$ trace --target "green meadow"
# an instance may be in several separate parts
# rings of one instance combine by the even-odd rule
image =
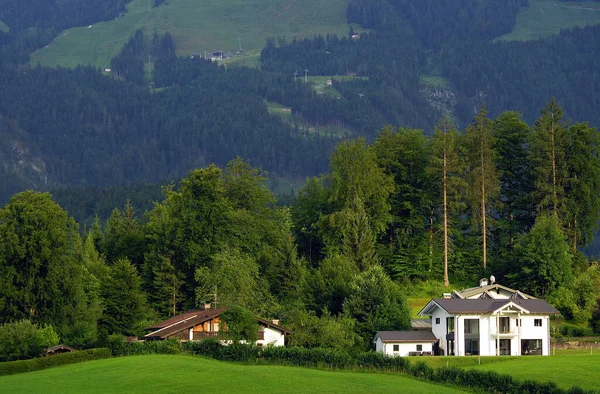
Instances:
[[[509,356],[491,357],[414,357],[409,359],[414,362],[423,361],[434,367],[451,367],[468,368],[489,370],[504,374],[510,375],[519,380],[533,380],[543,382],[551,381],[565,389],[575,386],[590,390],[600,390],[600,383],[598,379],[600,375],[600,349],[595,349],[590,356],[590,348],[579,350],[557,350],[554,356],[529,356],[513,357]]]
[[[8,33],[10,29],[9,28],[3,21],[0,21],[0,31],[5,32],[3,33]]]
[[[382,393],[387,394],[395,392],[429,394],[433,393],[450,394],[463,392],[456,388],[436,385],[398,375],[386,374],[342,372],[331,372],[304,368],[277,366],[251,366],[220,362],[199,357],[185,356],[152,355],[150,356],[135,356],[92,361],[29,373],[0,377],[0,393],[7,393],[162,393],[187,393],[213,391],[225,393],[365,393]]]
[[[595,354],[591,355],[589,349],[578,351],[556,351],[556,356],[542,356],[512,357],[509,361],[495,364],[484,364],[474,367],[489,370],[493,370],[499,373],[508,374],[518,379],[524,380],[551,381],[566,389],[575,386],[590,390],[600,390],[600,349],[595,349]]]
[[[155,31],[160,33],[169,32],[174,36],[179,54],[184,55],[218,50],[237,51],[241,42],[242,50],[255,54],[264,47],[266,37],[285,36],[287,40],[297,37],[311,37],[318,34],[335,33],[339,35],[348,33],[349,26],[346,22],[346,9],[350,0],[255,0],[251,2],[239,0],[171,0],[158,7],[149,9],[149,0],[133,0],[127,6],[127,13],[119,19],[71,29],[64,32],[50,44],[33,55],[31,63],[52,66],[61,66],[72,67],[80,63],[104,67],[108,65],[111,57],[118,53],[126,41],[136,30],[141,29],[151,34]]]
[[[529,0],[529,7],[519,12],[514,30],[510,33],[499,37],[498,40],[530,40],[541,39],[558,33],[563,29],[573,28],[577,26],[581,27],[600,23],[600,3],[590,1],[572,2],[560,2],[556,0]]]

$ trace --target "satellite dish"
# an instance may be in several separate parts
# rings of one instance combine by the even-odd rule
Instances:
[[[494,284],[496,280],[493,274],[492,276],[491,274],[490,279],[490,283],[493,284]]]

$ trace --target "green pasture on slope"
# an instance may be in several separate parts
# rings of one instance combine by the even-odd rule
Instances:
[[[0,377],[0,393],[7,393],[145,393],[193,393],[211,391],[226,393],[380,393],[388,394],[395,392],[428,394],[435,393],[462,393],[457,389],[415,380],[404,376],[387,374],[340,372],[330,372],[305,368],[274,366],[249,366],[222,362],[191,356],[177,356],[154,355],[150,356],[135,356],[93,361],[29,373]]]
[[[348,33],[349,26],[346,22],[346,8],[350,0],[255,0],[251,2],[239,0],[171,0],[158,7],[149,9],[149,0],[133,0],[127,6],[127,13],[119,19],[97,23],[91,26],[78,27],[67,30],[46,47],[36,52],[32,58],[32,63],[53,66],[61,66],[72,67],[78,64],[90,64],[102,67],[108,66],[111,57],[118,53],[129,37],[139,28],[151,34],[155,31],[162,33],[169,31],[174,37],[178,53],[184,55],[222,50],[227,51],[238,51],[240,41],[243,51],[256,51],[263,48],[267,37],[285,36],[289,42],[295,37],[311,37],[318,34],[335,33],[342,36]]]
[[[600,3],[591,1],[571,2],[563,2],[556,0],[529,0],[529,7],[522,10],[518,13],[515,28],[511,33],[499,37],[498,40],[531,40],[544,38],[558,33],[563,29],[572,28],[577,26],[581,27],[600,23]]]
[[[567,389],[573,386],[578,386],[584,389],[593,390],[600,390],[600,349],[596,349],[594,355],[590,355],[589,349],[577,352],[569,351],[557,351],[555,356],[528,356],[514,357],[508,362],[493,364],[483,364],[475,368],[497,371],[496,372],[510,375],[515,378],[523,380],[550,381],[554,382],[561,387]]]
[[[510,375],[519,380],[532,380],[544,382],[551,381],[566,389],[576,386],[590,390],[600,390],[600,349],[595,349],[592,356],[589,348],[578,350],[556,350],[556,356],[522,356],[478,357],[474,356],[466,357],[409,357],[411,362],[423,361],[434,367],[452,367],[482,369]]]
[[[5,32],[3,33],[8,33],[10,29],[9,30],[9,26],[8,26],[2,21],[0,21],[0,31]]]
[[[429,298],[408,298],[407,301],[409,307],[411,311],[411,317],[414,318],[421,318],[423,317],[418,315],[418,314],[427,304],[431,299],[431,297],[427,297]]]

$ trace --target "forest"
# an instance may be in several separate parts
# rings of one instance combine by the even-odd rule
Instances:
[[[260,69],[220,66],[196,56],[177,56],[177,44],[169,33],[136,32],[110,64],[111,73],[84,65],[74,69],[31,67],[28,54],[45,45],[65,28],[118,18],[127,2],[122,0],[105,2],[73,0],[47,3],[40,8],[37,0],[22,2],[3,0],[0,18],[10,29],[0,33],[0,143],[0,204],[15,193],[28,188],[65,191],[65,187],[108,187],[143,183],[164,184],[178,181],[192,169],[215,163],[222,167],[238,155],[271,174],[271,179],[287,179],[291,184],[328,171],[328,157],[339,141],[363,136],[370,144],[384,126],[415,127],[432,136],[436,121],[447,113],[459,127],[465,128],[484,101],[492,118],[508,110],[520,110],[526,123],[532,123],[547,100],[555,96],[573,121],[586,120],[597,126],[600,78],[595,66],[598,58],[599,27],[577,28],[543,40],[527,42],[501,42],[494,39],[513,30],[518,11],[529,4],[526,0],[474,0],[458,7],[443,1],[382,0],[374,1],[352,0],[347,11],[348,21],[363,27],[357,40],[351,27],[348,36],[322,35],[304,39],[269,37],[261,54]],[[422,80],[432,77],[444,81],[451,102],[447,108],[432,106]],[[307,68],[312,76],[331,77],[333,94],[320,94],[311,83],[304,83],[292,74]],[[290,112],[287,118],[269,112],[269,105],[282,105]],[[357,76],[341,80],[334,76]]]
[[[405,298],[417,292],[437,294],[450,286],[471,286],[480,278],[494,274],[499,282],[548,300],[560,310],[564,319],[600,330],[600,270],[577,249],[590,242],[600,218],[600,140],[596,130],[585,123],[570,123],[556,99],[544,105],[536,121],[529,126],[516,111],[490,118],[484,105],[464,130],[458,129],[447,116],[439,121],[432,137],[417,129],[384,127],[372,143],[360,138],[338,142],[330,158],[330,172],[309,179],[289,205],[277,205],[275,196],[266,186],[267,174],[238,157],[222,168],[213,164],[193,170],[177,184],[166,185],[153,207],[141,214],[128,200],[104,222],[98,219],[84,231],[48,193],[26,191],[14,195],[0,211],[0,312],[3,323],[38,326],[44,336],[55,335],[67,344],[84,348],[105,344],[115,335],[140,335],[148,324],[211,301],[219,306],[240,307],[264,317],[278,318],[295,333],[290,340],[294,345],[367,350],[376,331],[408,328],[411,315]]]

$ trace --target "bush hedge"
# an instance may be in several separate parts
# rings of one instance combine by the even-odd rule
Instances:
[[[125,337],[117,335],[111,335],[108,339],[108,345],[112,355],[117,356],[145,355],[152,354],[179,354],[182,350],[182,343],[176,339],[170,339],[162,341],[130,342],[125,342]]]
[[[111,358],[111,351],[107,348],[99,348],[95,349],[91,349],[59,354],[47,357],[25,360],[6,362],[0,363],[0,376],[9,375],[26,372],[41,370],[57,366],[77,363],[87,361],[107,358]]]

